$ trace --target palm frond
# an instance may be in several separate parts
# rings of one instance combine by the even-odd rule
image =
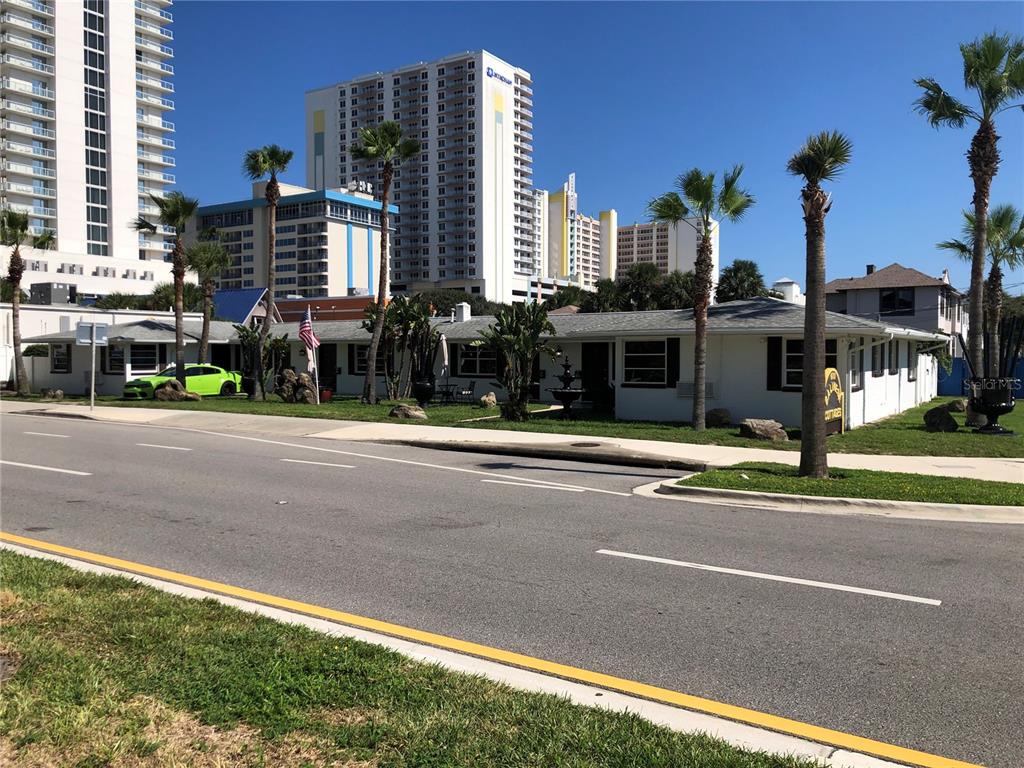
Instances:
[[[691,211],[698,213],[703,216],[710,215],[715,203],[714,185],[715,181],[715,173],[703,173],[699,168],[693,168],[679,176],[676,183],[677,188],[681,191]]]
[[[156,233],[156,225],[140,215],[135,220],[131,222],[131,228],[139,232]]]
[[[921,95],[914,103],[915,111],[928,119],[929,123],[934,127],[944,125],[955,128],[961,128],[965,126],[968,119],[980,120],[980,116],[965,104],[959,101],[944,90],[933,78],[915,79],[915,84],[919,86],[923,91]]]
[[[56,242],[56,236],[54,231],[47,229],[32,238],[31,247],[38,250],[49,250],[53,248]]]
[[[967,243],[963,241],[954,239],[941,242],[937,244],[936,247],[943,250],[951,251],[960,258],[966,261],[972,260],[973,251],[972,247]]]
[[[265,152],[265,148],[248,149],[243,158],[242,169],[242,174],[252,181],[256,181],[264,177],[269,171],[269,163]]]
[[[717,214],[732,221],[739,221],[750,207],[754,206],[755,200],[752,194],[739,186],[739,180],[744,168],[742,164],[737,164],[729,171],[724,174],[722,186],[718,198],[718,209]]]
[[[669,192],[649,201],[647,205],[647,212],[652,221],[676,224],[689,216],[690,212],[685,203],[677,192]]]
[[[790,174],[803,177],[809,184],[816,185],[823,181],[832,180],[839,176],[852,157],[852,142],[844,135],[837,131],[824,131],[808,138],[802,147],[787,163],[787,170]]]
[[[268,172],[275,177],[279,174],[284,173],[294,156],[294,151],[283,148],[276,144],[271,144],[263,147],[262,151],[267,164]]]

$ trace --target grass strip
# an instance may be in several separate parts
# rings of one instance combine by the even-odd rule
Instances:
[[[556,696],[520,692],[506,686],[409,659],[377,645],[326,636],[205,600],[176,597],[125,578],[86,574],[57,563],[0,551],[3,587],[0,591],[0,674],[9,674],[0,697],[0,763],[7,765],[131,766],[366,766],[385,767],[496,766],[671,766],[675,768],[811,768],[816,763],[741,750],[706,735],[677,733],[636,716],[579,706]]]
[[[722,469],[716,469],[694,475],[677,483],[682,486],[830,497],[968,504],[1024,506],[1024,484],[868,470],[830,468],[828,478],[820,479],[799,477],[797,467],[774,463],[746,462]]]

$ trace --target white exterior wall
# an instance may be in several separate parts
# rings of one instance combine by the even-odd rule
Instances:
[[[137,255],[130,255],[126,258],[106,256],[93,256],[82,253],[48,250],[43,251],[22,246],[21,253],[27,267],[22,280],[22,289],[26,294],[30,293],[30,286],[39,283],[67,283],[75,285],[80,295],[104,295],[117,292],[138,295],[150,294],[156,285],[173,281],[170,262],[154,260],[140,260]],[[6,275],[11,248],[0,246],[0,271]],[[195,282],[195,276],[187,273],[186,282]]]

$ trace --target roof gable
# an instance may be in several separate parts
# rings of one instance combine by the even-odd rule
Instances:
[[[904,267],[897,262],[876,271],[871,274],[860,277],[839,278],[826,283],[825,288],[826,293],[836,293],[847,290],[855,290],[891,288],[946,286],[955,291],[951,286],[940,278],[933,277],[916,269]]]

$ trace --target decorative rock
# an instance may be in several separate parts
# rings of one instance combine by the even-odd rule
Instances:
[[[781,442],[789,440],[788,436],[780,422],[768,419],[744,419],[740,424],[740,436],[755,439]]]
[[[170,379],[157,386],[154,392],[154,400],[169,402],[182,401],[196,401],[201,400],[201,396],[197,393],[186,391],[177,379]]]
[[[391,418],[425,420],[429,419],[426,413],[420,406],[400,404],[392,408],[388,415]]]
[[[316,394],[313,389],[303,388],[296,393],[295,402],[316,405]]]
[[[707,412],[705,416],[705,423],[707,427],[727,427],[732,423],[731,414],[728,409],[722,408],[716,408]]]
[[[489,409],[497,407],[497,400],[494,392],[489,392],[480,397],[479,401],[480,407]]]
[[[41,390],[41,397],[45,400],[53,400],[58,401],[63,400],[64,394],[61,389],[55,389],[45,388]]]
[[[948,403],[944,406],[948,412],[958,412],[962,413],[967,411],[967,400],[963,398],[959,398]]]
[[[958,430],[958,425],[956,421],[950,413],[946,406],[938,406],[927,411],[923,417],[926,431],[931,432],[954,432]]]

